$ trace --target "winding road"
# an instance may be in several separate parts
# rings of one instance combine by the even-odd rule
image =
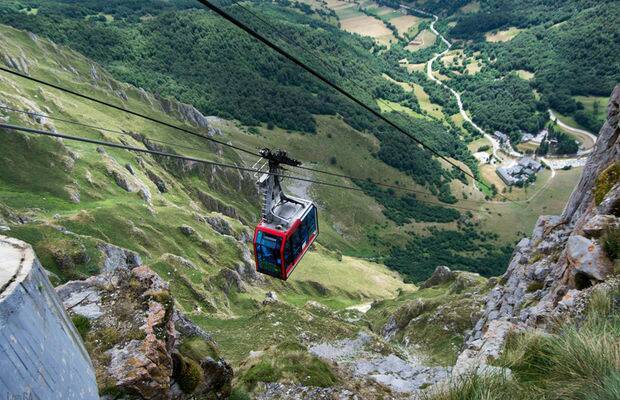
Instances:
[[[518,158],[523,157],[523,154],[516,151],[510,146],[507,148],[502,149],[499,141],[481,128],[472,120],[464,109],[460,93],[456,91],[434,76],[433,71],[433,63],[438,59],[442,57],[450,51],[452,44],[439,32],[435,29],[435,24],[439,19],[437,15],[415,8],[409,7],[405,5],[401,5],[402,8],[416,12],[433,18],[429,29],[448,47],[444,51],[435,54],[426,64],[426,71],[428,79],[444,87],[450,91],[456,99],[459,109],[460,115],[485,137],[491,142],[493,150],[493,158],[499,161],[503,160],[498,156],[498,152],[502,150],[509,156],[513,158]],[[584,165],[586,156],[592,151],[593,147],[578,151],[576,157],[570,157],[550,156],[541,159],[552,169],[552,174],[549,181],[555,177],[555,170],[568,165],[575,167]],[[595,143],[598,137],[587,131],[572,127],[559,120],[552,110],[548,110],[550,119],[555,122],[566,131],[587,136]]]
[[[459,111],[464,120],[468,122],[487,139],[491,142],[493,150],[493,157],[498,160],[502,160],[498,157],[498,153],[501,147],[500,142],[477,125],[469,116],[464,109],[460,93],[451,88],[434,76],[432,66],[435,61],[449,52],[453,44],[435,29],[435,23],[439,20],[438,16],[419,9],[413,8],[403,5],[400,6],[418,13],[432,17],[433,21],[431,22],[430,29],[447,47],[445,50],[440,53],[435,54],[427,63],[426,68],[426,72],[429,79],[449,90],[455,98],[459,107]],[[520,154],[513,151],[516,155],[513,156],[519,156]]]

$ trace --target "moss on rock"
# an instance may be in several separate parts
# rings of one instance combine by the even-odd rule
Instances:
[[[617,161],[602,172],[597,178],[595,183],[594,192],[594,198],[597,205],[601,203],[606,195],[620,180],[620,161]]]

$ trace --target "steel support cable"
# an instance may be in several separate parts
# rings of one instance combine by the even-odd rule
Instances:
[[[248,8],[241,4],[241,0],[232,0],[233,5],[237,6],[263,23],[268,26],[280,36],[290,43],[309,53],[313,53],[317,55],[316,51],[309,49],[281,30],[273,24]],[[331,70],[331,72],[339,73],[336,68],[322,59],[320,54],[318,56],[313,57],[320,62],[324,66]],[[367,89],[353,80],[346,80],[346,82],[363,91]],[[367,64],[362,64],[361,67],[366,71],[372,73],[382,73],[382,71],[374,70],[367,66]],[[382,102],[383,104],[394,112],[399,113],[399,111],[388,103]],[[323,171],[314,171],[318,173]]]
[[[102,127],[94,125],[82,123],[75,121],[66,119],[24,110],[15,109],[10,107],[0,105],[0,109],[8,110],[14,112],[34,116],[41,117],[74,125],[98,130],[132,137],[130,133]],[[149,141],[185,149],[209,154],[213,154],[206,150],[183,145],[162,140],[154,139],[144,136],[145,139]]]
[[[315,55],[315,59],[332,72],[337,72],[334,66],[326,62],[320,57],[316,57],[317,52],[312,49],[309,49],[260,15],[241,4],[241,0],[232,0],[232,4],[240,8],[264,24],[269,27],[287,42],[298,47],[307,53]],[[359,180],[363,181],[368,179],[359,177],[355,177],[314,168],[306,167],[302,165],[294,167],[301,169],[333,176],[347,178],[353,180]],[[435,196],[431,193],[417,190],[408,189],[401,186],[383,183],[379,183],[371,181],[373,184],[394,189],[398,189],[430,196]],[[355,81],[347,80],[348,83],[361,90],[366,89]],[[367,72],[374,73],[380,72],[369,68],[365,63],[361,65]],[[388,103],[383,103],[394,112],[400,112]],[[476,201],[470,200],[471,203],[487,203],[484,201]]]
[[[318,72],[279,46],[255,31],[253,29],[219,7],[206,0],[196,0],[212,11],[276,52],[341,94],[403,134],[407,136],[415,142],[432,153],[434,155],[442,159],[491,191],[493,189],[484,182],[478,179],[471,173],[463,169],[459,165],[411,134],[401,127],[359,99],[328,79],[322,74]],[[501,194],[497,194],[508,201],[514,202]]]
[[[22,110],[0,105],[0,109],[2,109],[14,112],[63,122],[74,125],[127,136],[132,137],[130,133],[89,124],[81,123],[77,121],[56,117],[45,114]],[[420,190],[413,189],[401,186],[382,183],[373,181],[369,179],[325,171],[303,166],[296,166],[296,168],[343,178],[349,179],[354,182],[358,181],[369,182],[375,185],[418,194],[430,196],[434,196],[433,194]],[[206,150],[155,139],[144,136],[147,140],[176,147],[207,154],[213,154]],[[484,201],[479,201],[469,200],[467,202],[484,204]],[[447,202],[445,206],[450,206]]]
[[[120,149],[174,158],[227,168],[250,172],[262,173],[290,179],[343,189],[364,192],[361,188],[322,181],[310,179],[302,177],[283,174],[273,173],[254,168],[245,167],[233,164],[229,164],[218,162],[161,151],[137,147],[94,139],[37,129],[8,124],[0,123],[0,128],[18,131],[45,136],[59,138]],[[428,201],[422,201],[420,202],[438,205],[443,207],[452,208],[475,212],[482,212],[492,214],[490,211],[470,208]]]
[[[50,87],[99,104],[121,111],[164,126],[195,136],[208,141],[214,142],[260,158],[260,154],[253,151],[242,148],[238,146],[205,136],[189,129],[154,118],[108,102],[101,100],[52,83],[41,80],[12,69],[0,66],[0,70],[19,77]]]

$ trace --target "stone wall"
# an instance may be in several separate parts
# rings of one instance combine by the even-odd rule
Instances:
[[[94,370],[80,337],[59,300],[32,248],[26,243],[0,235],[0,399],[67,399],[86,400],[99,398]]]

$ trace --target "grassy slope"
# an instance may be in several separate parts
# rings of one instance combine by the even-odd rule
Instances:
[[[446,385],[437,388],[422,397],[426,400],[455,400],[460,399],[475,400],[508,398],[517,400],[526,399],[606,400],[620,398],[620,377],[618,373],[620,362],[620,316],[615,303],[620,292],[617,288],[607,291],[598,290],[594,293],[582,319],[578,321],[569,321],[552,334],[533,332],[514,334],[509,338],[503,355],[495,364],[500,367],[510,368],[512,372],[510,380],[500,374],[489,374],[461,377]]]
[[[149,156],[108,148],[103,156],[90,145],[4,132],[0,135],[0,217],[12,213],[31,216],[33,222],[23,225],[10,223],[10,235],[32,243],[46,268],[50,270],[56,283],[97,274],[101,256],[96,247],[104,241],[138,251],[145,262],[170,283],[175,300],[193,319],[212,332],[221,345],[222,354],[237,364],[250,352],[271,346],[276,338],[285,337],[293,341],[300,332],[309,332],[317,338],[353,335],[359,327],[335,322],[320,315],[313,316],[302,306],[311,298],[337,309],[394,295],[399,289],[406,288],[399,276],[381,265],[341,255],[320,245],[308,254],[288,283],[270,280],[262,287],[250,287],[243,294],[234,289],[224,292],[225,281],[220,274],[223,269],[235,267],[243,258],[238,243],[229,236],[220,235],[207,224],[197,221],[196,215],[210,214],[190,192],[198,189],[236,207],[244,218],[252,221],[257,211],[251,195],[230,185],[226,173],[220,172],[211,180],[209,174],[175,175]],[[176,124],[183,123],[155,109],[141,98],[136,90],[112,81],[102,69],[97,71],[104,81],[94,86],[90,75],[91,62],[68,50],[56,47],[12,28],[0,27],[0,52],[16,57],[22,53],[30,64],[30,72],[34,75]],[[368,173],[375,178],[390,176],[407,181],[406,177],[372,157],[377,145],[371,136],[360,134],[334,118],[318,117],[320,128],[317,137],[261,128],[261,137],[249,134],[232,122],[222,121],[224,138],[251,147],[287,142],[295,156],[329,165],[325,155],[335,151],[338,161],[333,171],[349,172],[362,163],[373,166]],[[160,140],[179,141],[179,133],[132,117],[128,117],[59,92],[38,87],[26,81],[3,74],[0,78],[0,91],[6,94],[2,102],[12,107],[48,111],[66,118],[115,129],[135,130]],[[371,199],[359,193],[311,187],[310,191],[322,204],[321,240],[332,248],[363,250],[363,220],[368,224],[384,223],[379,206]],[[127,163],[132,165],[138,179],[147,186],[153,198],[151,207],[136,193],[129,193],[117,186],[105,167],[111,163],[122,171]],[[122,136],[51,121],[57,130],[117,142]],[[216,160],[217,154],[198,139],[184,137],[184,144],[204,149],[182,153]],[[147,167],[165,180],[169,191],[161,195],[137,162],[139,156]],[[275,290],[285,302],[265,309],[260,304],[267,290]],[[3,112],[9,122],[21,125],[41,126],[23,115]],[[108,84],[128,92],[129,100],[125,102],[109,93]],[[66,186],[78,188],[81,198],[79,203],[70,202]],[[168,254],[181,256],[191,261],[196,269],[175,262]],[[240,221],[226,218],[237,233],[244,228]],[[187,237],[178,228],[189,224],[196,232]],[[236,154],[225,151],[228,161],[241,162]],[[355,227],[344,234],[336,232],[335,227]],[[122,135],[130,145],[141,146],[136,140]],[[63,234],[57,227],[65,227],[74,234]],[[345,151],[352,145],[359,151]],[[71,65],[78,73],[68,72]],[[257,338],[257,330],[266,333]]]
[[[490,288],[486,279],[476,274],[457,272],[455,278],[447,282],[414,291],[403,291],[396,298],[376,302],[365,316],[376,333],[381,334],[384,327],[391,318],[395,320],[396,327],[392,341],[401,344],[414,354],[418,353],[427,363],[446,366],[453,365],[462,346],[464,338],[464,332],[472,328],[479,316],[481,298]]]

